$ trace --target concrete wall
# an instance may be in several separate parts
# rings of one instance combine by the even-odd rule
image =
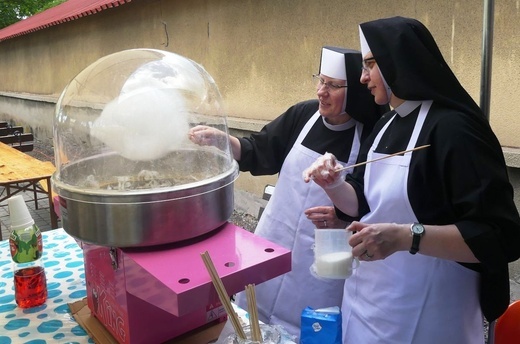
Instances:
[[[358,25],[362,21],[396,15],[416,17],[430,28],[448,62],[462,83],[478,103],[480,99],[480,85],[483,12],[482,1],[468,0],[439,0],[435,1],[413,0],[211,0],[135,0],[127,4],[0,43],[0,118],[27,123],[39,137],[52,138],[53,104],[67,83],[79,72],[102,56],[125,49],[145,47],[171,51],[190,58],[203,65],[213,77],[220,89],[228,112],[229,126],[236,133],[259,130],[264,123],[274,118],[295,102],[315,97],[311,75],[318,71],[320,51],[323,44],[359,48]],[[520,36],[520,6],[518,1],[496,0],[491,107],[491,123],[503,146],[508,147],[507,160],[517,160],[520,143],[520,124],[513,107],[520,95],[520,58],[518,51]],[[260,196],[265,183],[275,183],[276,177],[252,177],[243,172],[236,186]]]

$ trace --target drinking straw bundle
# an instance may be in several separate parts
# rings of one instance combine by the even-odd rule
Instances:
[[[240,323],[240,321],[237,315],[234,311],[231,302],[223,284],[219,276],[209,255],[208,251],[202,253],[201,256],[207,269],[209,273],[214,286],[218,294],[219,298],[225,309],[230,319],[234,329],[238,337],[242,339],[247,339],[244,331]]]
[[[256,301],[255,287],[254,284],[250,284],[245,287],[249,314],[250,327],[251,333],[251,337],[252,341],[263,342],[262,336],[259,323],[258,312]]]

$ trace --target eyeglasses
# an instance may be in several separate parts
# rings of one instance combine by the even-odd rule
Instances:
[[[376,57],[372,57],[364,59],[363,59],[362,63],[362,67],[361,72],[362,75],[367,74],[371,71],[375,64],[376,63],[375,58]]]
[[[320,75],[316,74],[313,75],[313,80],[318,83],[317,84],[318,90],[322,88],[326,91],[331,92],[336,92],[343,88],[347,88],[349,86],[347,85],[340,85],[334,84],[330,82],[326,82]]]

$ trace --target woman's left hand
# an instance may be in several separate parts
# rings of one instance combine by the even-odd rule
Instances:
[[[355,232],[350,238],[349,243],[352,247],[352,254],[360,260],[369,261],[384,259],[394,253],[403,249],[403,243],[409,240],[411,245],[411,235],[409,229],[406,231],[406,225],[391,223],[382,223],[370,224],[353,221],[346,229]]]
[[[305,210],[304,213],[311,222],[318,228],[346,228],[347,222],[339,219],[336,215],[335,210],[333,206],[318,206],[316,207],[312,207]]]

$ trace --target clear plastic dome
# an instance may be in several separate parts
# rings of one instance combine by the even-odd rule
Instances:
[[[214,146],[198,146],[188,139],[189,128],[199,124],[207,125],[228,133],[227,123],[218,89],[213,79],[203,67],[191,60],[174,53],[149,49],[131,49],[112,54],[98,60],[78,74],[65,88],[57,104],[54,125],[54,140],[57,172],[54,177],[56,182],[93,191],[98,190],[113,192],[177,186],[215,177],[232,169],[234,163],[228,140],[223,138]]]
[[[229,219],[234,207],[233,184],[238,175],[238,164],[233,158],[229,143],[227,123],[219,92],[211,76],[198,64],[174,53],[148,49],[135,49],[118,52],[100,59],[81,72],[66,86],[57,104],[54,122],[54,142],[56,170],[52,177],[53,188],[59,196],[63,228],[71,235],[84,241],[109,246],[150,246],[186,240],[215,230]],[[198,145],[189,140],[189,129],[197,125],[205,125],[224,132],[209,146]]]

